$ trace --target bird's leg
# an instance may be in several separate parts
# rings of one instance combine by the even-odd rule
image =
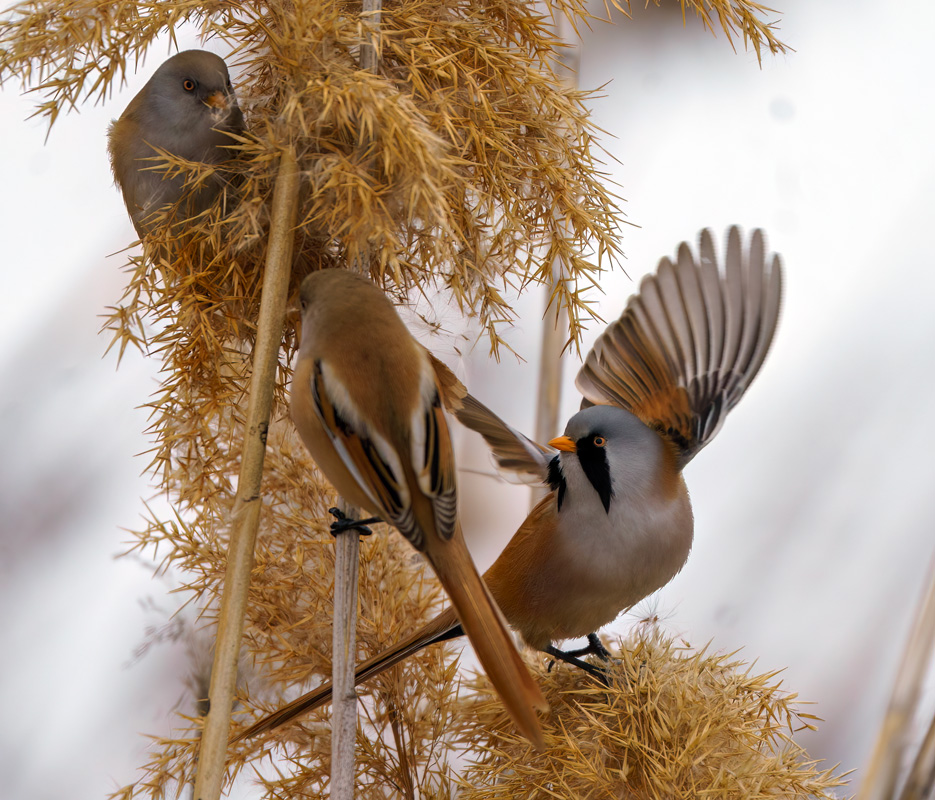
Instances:
[[[606,670],[588,663],[576,657],[571,653],[560,650],[552,645],[548,645],[543,651],[549,655],[581,669],[606,686],[609,685],[609,680]]]
[[[585,647],[570,651],[564,651],[567,656],[579,657],[592,654],[597,656],[603,661],[611,661],[611,654],[603,645],[596,633],[589,633],[587,637],[589,644]]]
[[[350,530],[356,530],[362,536],[368,536],[372,534],[372,530],[367,525],[382,522],[379,517],[370,517],[365,519],[359,520],[347,517],[338,507],[331,507],[328,512],[334,516],[336,521],[331,524],[330,529],[331,534],[335,537],[344,532]]]

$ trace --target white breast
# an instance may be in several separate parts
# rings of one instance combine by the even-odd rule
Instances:
[[[655,465],[631,458],[625,463],[611,463],[613,498],[607,512],[573,454],[562,454],[566,489],[558,519],[558,545],[562,551],[557,562],[564,565],[553,587],[565,597],[562,625],[557,626],[556,639],[586,635],[615,619],[619,614],[669,582],[683,566],[690,551],[693,534],[693,522],[688,492],[680,477],[676,492],[666,491],[651,477],[656,474]]]

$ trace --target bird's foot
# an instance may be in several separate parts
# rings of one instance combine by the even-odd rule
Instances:
[[[372,530],[367,525],[382,522],[381,518],[375,517],[359,520],[347,517],[338,507],[331,507],[328,512],[334,516],[336,521],[331,524],[330,529],[331,535],[335,537],[349,530],[356,530],[360,536],[368,536],[372,534]]]
[[[608,674],[606,669],[593,665],[578,658],[574,653],[579,651],[566,652],[549,645],[544,652],[556,659],[566,662],[582,670],[593,677],[605,686],[608,686],[610,682]],[[548,670],[551,671],[551,663]]]
[[[579,657],[587,655],[595,655],[603,661],[610,661],[612,657],[610,653],[604,646],[596,633],[591,633],[587,635],[588,645],[585,647],[570,651],[564,651],[568,656]]]

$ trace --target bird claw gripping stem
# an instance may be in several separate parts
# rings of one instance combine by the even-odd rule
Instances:
[[[331,507],[328,512],[335,517],[335,521],[331,524],[330,529],[331,535],[335,537],[349,530],[356,530],[360,536],[369,536],[373,532],[367,525],[378,523],[383,521],[378,517],[371,517],[360,520],[348,517],[337,507]]]

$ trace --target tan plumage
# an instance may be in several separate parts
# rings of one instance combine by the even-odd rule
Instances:
[[[449,432],[442,410],[442,395],[450,399],[458,394],[447,373],[438,374],[428,353],[411,337],[389,300],[369,281],[343,270],[325,270],[306,277],[299,294],[303,309],[302,340],[292,386],[291,411],[297,428],[316,463],[346,501],[382,516],[423,552],[445,588],[482,665],[520,729],[536,746],[542,746],[542,735],[534,709],[548,706],[519,656],[505,624],[469,556],[457,521],[455,467]]]
[[[687,245],[680,245],[676,264],[663,258],[656,275],[647,277],[622,314],[597,340],[578,376],[584,408],[569,420],[565,436],[553,439],[558,455],[521,435],[470,395],[456,394],[450,407],[462,422],[483,435],[501,468],[525,473],[549,484],[553,491],[537,504],[483,578],[503,613],[529,646],[558,655],[551,642],[587,635],[666,583],[682,568],[691,547],[694,520],[681,469],[714,435],[759,370],[775,332],[781,295],[781,267],[778,255],[766,262],[762,234],[755,230],[749,251],[743,252],[738,228],[729,231],[725,271],[719,272],[710,232],[701,233],[701,260],[695,262]],[[450,608],[396,646],[366,661],[357,671],[358,684],[424,647],[458,634],[457,622]],[[330,686],[325,684],[238,735],[241,739],[282,724],[300,713],[330,701]]]

